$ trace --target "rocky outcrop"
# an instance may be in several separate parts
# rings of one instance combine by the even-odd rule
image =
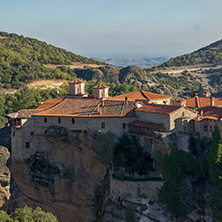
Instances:
[[[136,66],[128,66],[128,67],[121,69],[119,75],[119,81],[120,83],[124,83],[136,86],[138,88],[146,88],[150,85],[148,84],[153,84],[157,83],[157,82],[154,77],[150,74],[148,73],[144,70]]]
[[[2,146],[0,146],[0,209],[6,201],[9,200],[11,194],[10,193],[10,180],[11,175],[10,171],[7,166],[7,162],[10,156],[8,149]]]
[[[26,204],[33,207],[39,206],[45,210],[51,212],[57,216],[59,221],[74,222],[95,221],[98,213],[96,212],[101,212],[96,196],[105,196],[108,191],[103,191],[99,192],[99,187],[103,187],[104,181],[110,180],[107,174],[107,168],[92,149],[93,145],[93,135],[85,132],[78,133],[73,141],[69,142],[66,137],[67,129],[60,127],[50,127],[45,133],[46,141],[41,151],[34,152],[29,158],[19,159],[12,160],[12,170],[13,178],[16,184],[15,192],[10,204],[10,209],[13,210],[17,207],[22,207]]]
[[[78,77],[78,78],[82,78],[88,81],[91,80],[101,80],[105,82],[111,82],[117,84],[119,83],[133,85],[140,89],[147,88],[151,85],[156,85],[157,83],[156,79],[150,74],[148,73],[143,69],[139,68],[140,67],[133,65],[135,66],[130,66],[123,68],[116,67],[112,66],[107,66],[96,68],[79,69],[75,71]]]

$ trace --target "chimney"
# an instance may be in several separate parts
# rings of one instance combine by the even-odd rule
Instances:
[[[204,97],[209,97],[209,91],[205,91],[204,93]]]
[[[211,97],[210,99],[211,103],[211,106],[215,106],[215,102],[214,97]]]
[[[125,104],[128,104],[128,97],[126,95],[125,100]]]

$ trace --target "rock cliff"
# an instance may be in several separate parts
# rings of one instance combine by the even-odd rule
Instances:
[[[34,207],[39,206],[45,210],[50,211],[58,217],[59,221],[74,222],[95,221],[99,209],[96,194],[100,196],[99,188],[103,183],[105,176],[107,177],[107,168],[98,158],[96,153],[92,150],[93,144],[93,138],[92,134],[82,132],[76,135],[75,139],[71,142],[67,140],[66,133],[66,129],[62,127],[50,127],[46,132],[45,137],[47,142],[42,150],[34,153],[28,158],[18,160],[14,159],[12,162],[12,172],[13,178],[16,184],[16,188],[14,187],[13,197],[10,203],[11,211],[17,207],[22,207],[26,204]]]
[[[10,171],[7,166],[7,162],[10,156],[8,149],[2,146],[0,146],[0,209],[6,201],[7,200],[9,200],[11,194],[10,193],[10,179],[11,175]]]

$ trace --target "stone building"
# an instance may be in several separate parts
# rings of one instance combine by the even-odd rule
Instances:
[[[219,127],[220,135],[222,135],[222,106],[221,108],[219,107],[208,106],[200,109],[199,110],[199,116],[194,119],[195,127],[195,132],[202,137],[205,137],[212,138],[212,132],[213,132],[216,125]]]
[[[193,133],[193,123],[191,120],[197,116],[197,112],[185,107],[169,105],[171,97],[148,92],[140,90],[113,97],[109,97],[108,93],[109,87],[102,84],[93,87],[93,97],[89,97],[85,92],[84,87],[85,83],[79,79],[69,82],[70,93],[65,98],[57,98],[40,103],[40,106],[36,109],[21,110],[17,112],[7,115],[11,119],[12,133],[12,155],[17,155],[26,156],[31,155],[27,149],[31,150],[33,146],[37,151],[44,143],[44,137],[46,130],[52,126],[66,128],[69,132],[68,138],[75,137],[76,133],[84,131],[107,133],[111,132],[119,137],[124,133],[128,133],[136,135],[151,137],[153,147],[153,136],[155,132],[170,132],[176,133],[180,132]]]

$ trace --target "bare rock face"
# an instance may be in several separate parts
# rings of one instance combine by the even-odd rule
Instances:
[[[57,127],[52,127],[46,131],[44,146],[41,151],[37,151],[28,157],[21,160],[12,160],[12,174],[17,187],[15,190],[16,193],[10,203],[12,211],[17,207],[22,207],[26,204],[32,207],[39,206],[45,210],[53,213],[60,221],[73,222],[95,221],[98,213],[102,214],[101,208],[98,203],[102,206],[103,198],[101,199],[102,194],[106,195],[106,190],[99,189],[104,183],[104,178],[108,178],[106,166],[98,159],[97,154],[92,150],[93,142],[93,137],[90,133],[82,132],[76,135],[74,140],[70,142],[66,140],[67,131],[63,128]],[[95,197],[100,196],[99,200]]]
[[[11,195],[10,192],[10,179],[11,175],[10,171],[7,166],[7,161],[10,156],[8,149],[2,146],[0,146],[0,208],[1,208],[7,199],[8,201]]]

